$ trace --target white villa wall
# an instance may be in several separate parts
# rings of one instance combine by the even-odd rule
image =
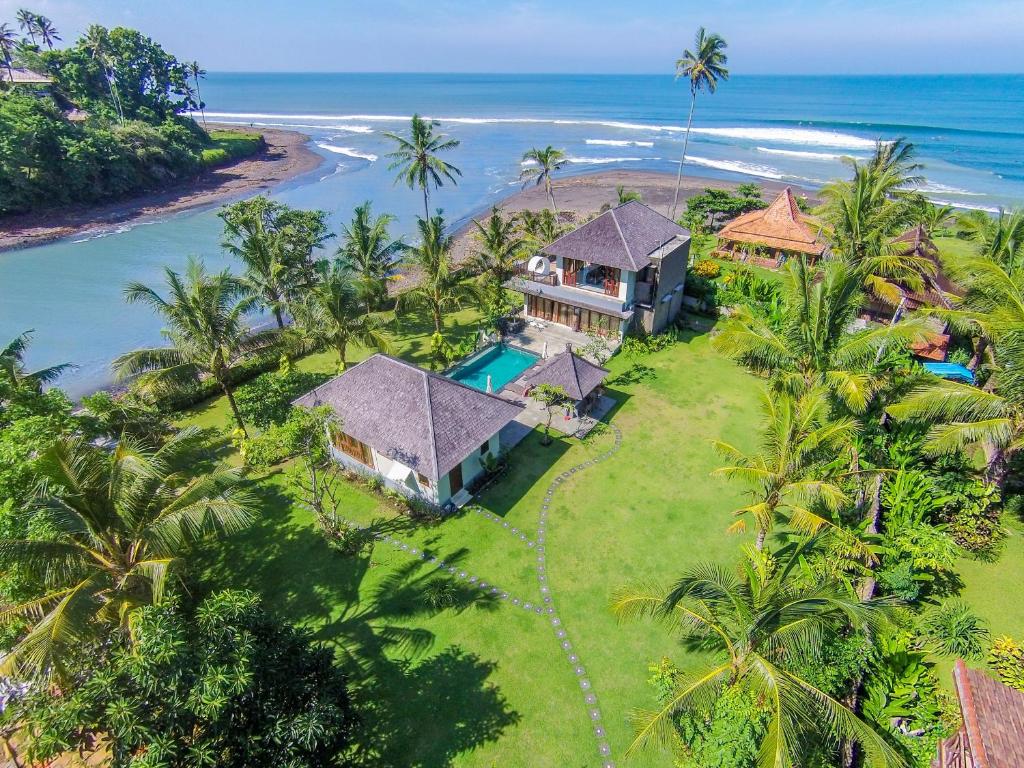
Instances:
[[[366,476],[378,478],[384,486],[409,496],[418,497],[434,505],[443,506],[451,497],[449,476],[445,475],[436,486],[423,487],[419,484],[416,472],[405,465],[380,453],[370,446],[375,467],[370,467],[332,446],[330,450],[333,459],[343,466]],[[464,487],[483,472],[479,447],[474,449],[468,457],[461,462]],[[500,439],[497,433],[488,440],[488,451],[496,457],[500,450]],[[409,478],[406,483],[391,479],[388,475],[397,468]]]

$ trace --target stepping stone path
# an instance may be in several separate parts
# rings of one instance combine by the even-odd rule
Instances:
[[[525,532],[499,517],[478,506],[471,507],[470,511],[505,529],[523,544],[536,552],[536,572],[541,602],[526,601],[453,565],[448,564],[434,556],[386,533],[375,533],[374,538],[412,556],[437,566],[439,570],[477,587],[485,595],[491,595],[529,612],[546,617],[567,663],[578,680],[578,685],[591,722],[597,750],[603,761],[602,768],[615,768],[606,732],[601,723],[602,716],[597,695],[582,663],[555,608],[553,593],[548,583],[545,545],[548,511],[555,493],[562,484],[577,473],[612,457],[621,448],[622,432],[617,426],[608,424],[614,435],[614,445],[601,455],[575,466],[555,477],[549,485],[541,505],[535,537],[531,539]],[[340,518],[338,522],[365,531],[368,526]]]
[[[561,619],[555,610],[553,593],[548,582],[545,544],[548,513],[554,494],[562,484],[576,474],[612,457],[621,448],[622,432],[617,426],[608,424],[615,437],[613,446],[601,455],[575,466],[555,477],[548,486],[540,508],[536,535],[533,541],[500,517],[476,506],[472,511],[505,528],[528,546],[536,551],[536,572],[541,599],[549,616],[549,622],[566,660],[578,680],[578,684],[591,721],[598,752],[603,759],[602,768],[616,768],[611,758],[612,751],[606,737],[606,732],[601,723],[602,716],[597,696]]]

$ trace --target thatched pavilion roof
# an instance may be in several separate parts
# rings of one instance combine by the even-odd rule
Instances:
[[[1024,764],[1024,694],[997,681],[984,672],[967,668],[963,661],[957,660],[954,671],[954,680],[963,718],[963,731],[966,735],[973,764],[979,768],[1018,768]]]
[[[787,187],[767,208],[746,213],[727,223],[718,234],[720,240],[766,246],[773,249],[800,253],[820,257],[826,249],[826,243],[809,217],[799,210],[791,188]]]

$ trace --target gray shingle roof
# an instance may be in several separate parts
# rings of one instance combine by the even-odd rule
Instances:
[[[11,67],[9,71],[6,66],[0,65],[0,81],[9,82],[15,84],[48,84],[52,82],[52,78],[47,75],[43,74],[24,68]]]
[[[549,255],[559,256],[631,271],[638,271],[651,263],[649,256],[677,237],[684,238],[689,237],[689,231],[637,201],[631,201],[605,212],[556,240],[542,250]]]
[[[296,400],[294,404],[308,407],[330,405],[339,418],[344,432],[435,481],[446,474],[520,413],[522,407],[387,355],[376,354]]]
[[[529,387],[545,384],[562,387],[575,400],[581,400],[601,384],[609,371],[574,354],[567,349],[543,362],[524,379],[524,384]]]

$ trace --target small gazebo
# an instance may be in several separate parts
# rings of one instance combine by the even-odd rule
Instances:
[[[610,371],[575,354],[568,348],[562,352],[550,357],[525,376],[522,383],[528,396],[531,388],[544,384],[562,387],[574,402],[577,414],[588,413],[600,396],[603,382]]]
[[[824,254],[827,244],[818,225],[799,209],[791,188],[787,187],[767,208],[749,212],[729,221],[718,233],[719,245],[716,256],[773,268],[779,267],[788,257],[803,255],[812,263]]]

